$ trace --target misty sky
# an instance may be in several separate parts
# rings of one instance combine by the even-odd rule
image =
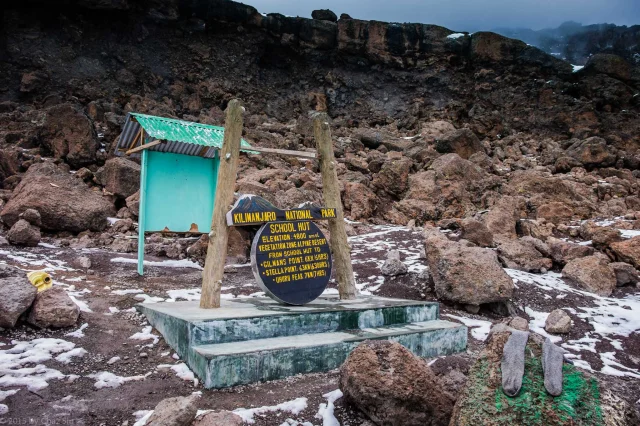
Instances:
[[[640,24],[640,0],[390,0],[237,0],[255,7],[262,13],[276,12],[293,16],[310,17],[313,9],[329,8],[339,15],[346,12],[354,18],[395,22],[415,22],[442,25],[453,30],[468,31],[486,30],[498,27],[523,27],[537,29],[555,27],[565,21],[571,20],[587,24],[607,22],[622,25],[631,25]]]

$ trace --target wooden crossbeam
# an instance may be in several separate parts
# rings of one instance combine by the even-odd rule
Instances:
[[[126,151],[126,155],[131,155],[131,154],[139,152],[157,145],[164,143],[164,141],[160,140],[154,140],[154,141],[144,144],[132,149],[130,149]]]
[[[244,150],[249,151],[253,151],[261,153],[269,153],[285,155],[303,158],[313,159],[317,157],[315,152],[299,151],[269,148],[251,146],[250,148],[241,148]]]

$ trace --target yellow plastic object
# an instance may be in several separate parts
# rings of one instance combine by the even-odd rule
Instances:
[[[29,273],[28,272],[27,277],[32,284],[36,287],[38,292],[41,292],[48,289],[52,287],[52,280],[50,276],[47,272],[43,271],[33,271]]]

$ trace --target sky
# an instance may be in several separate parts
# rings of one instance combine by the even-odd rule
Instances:
[[[263,13],[276,12],[292,16],[311,17],[311,12],[315,9],[330,9],[338,15],[345,12],[357,19],[374,20],[393,22],[414,22],[441,25],[453,30],[466,31],[487,30],[500,27],[541,29],[558,27],[562,22],[573,20],[585,24],[604,23],[614,23],[620,25],[633,25],[640,24],[640,0],[390,0],[236,0],[253,6]]]

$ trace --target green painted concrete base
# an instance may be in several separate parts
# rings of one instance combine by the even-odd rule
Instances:
[[[155,328],[162,333],[166,341],[202,380],[206,388],[218,388],[282,378],[302,373],[327,371],[339,367],[353,348],[363,341],[370,339],[385,339],[398,341],[420,357],[431,357],[463,351],[467,343],[467,329],[462,325],[439,320],[438,303],[391,299],[369,296],[346,302],[330,296],[321,298],[305,306],[283,306],[267,298],[240,299],[231,301],[224,300],[221,309],[201,310],[196,302],[141,304],[138,308]]]

